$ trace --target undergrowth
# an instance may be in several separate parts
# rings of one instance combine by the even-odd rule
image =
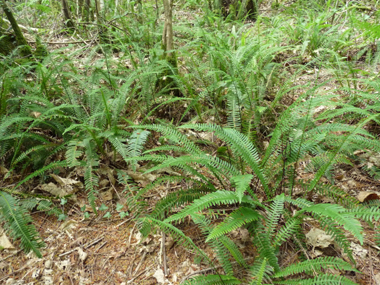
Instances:
[[[379,153],[378,133],[372,132],[379,124],[379,86],[375,67],[379,56],[377,48],[377,13],[363,16],[360,6],[344,5],[342,1],[298,1],[289,5],[277,0],[271,14],[257,15],[257,21],[245,21],[223,16],[212,1],[186,1],[187,16],[175,13],[175,36],[178,72],[166,72],[172,66],[162,58],[164,51],[161,45],[162,19],[155,3],[149,1],[141,6],[130,2],[117,5],[110,1],[94,27],[78,27],[76,32],[87,41],[90,32],[99,36],[99,43],[94,46],[65,47],[51,51],[38,61],[18,63],[15,53],[3,57],[0,79],[0,153],[3,181],[0,193],[0,216],[12,235],[26,251],[33,250],[39,257],[44,244],[40,239],[28,212],[36,209],[65,218],[64,213],[57,208],[58,197],[32,191],[35,185],[50,182],[53,174],[63,176],[73,172],[82,181],[93,212],[97,215],[99,180],[102,165],[114,169],[118,177],[117,185],[124,185],[128,207],[145,236],[157,229],[169,234],[181,245],[193,251],[198,259],[215,269],[213,274],[193,278],[185,284],[355,284],[347,277],[330,274],[327,269],[357,272],[347,232],[363,245],[364,238],[362,221],[373,227],[380,214],[375,204],[364,206],[334,184],[334,171],[342,165],[353,166],[358,158],[354,155],[358,150]],[[279,259],[282,248],[290,243],[305,253],[305,221],[311,219],[331,235],[351,263],[335,257],[309,258],[304,254],[299,254],[299,262],[283,267]],[[215,251],[217,262],[175,225],[188,217],[201,229],[205,243]],[[258,253],[252,261],[246,260],[230,233],[241,228],[246,229]],[[182,183],[188,185],[159,198],[152,210],[144,196],[160,185],[168,183]],[[139,187],[128,173],[143,170],[147,173],[178,173],[162,176],[145,187]],[[48,10],[39,5],[42,23],[58,13],[53,4]],[[315,195],[329,197],[334,203],[321,205],[309,198]],[[223,222],[218,217],[220,205],[231,209]],[[30,8],[19,4],[20,15]],[[305,82],[296,82],[306,74],[310,75]],[[370,69],[362,68],[357,62],[364,62]],[[377,175],[377,169],[368,170],[371,175]],[[306,180],[303,176],[306,172],[313,173]],[[164,81],[173,82],[162,88]]]

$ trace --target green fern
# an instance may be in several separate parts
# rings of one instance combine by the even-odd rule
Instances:
[[[182,284],[187,285],[218,285],[237,284],[241,284],[241,281],[232,276],[216,275],[208,275],[206,276],[199,276],[195,277],[190,280],[187,280]]]
[[[216,227],[212,230],[208,237],[207,236],[206,242],[212,239],[225,235],[230,232],[246,224],[259,219],[260,215],[256,211],[249,208],[244,207],[240,207],[240,208],[230,214],[227,219],[226,219]]]
[[[283,269],[272,277],[277,278],[284,277],[301,273],[311,274],[315,272],[321,272],[328,268],[338,270],[354,271],[359,273],[359,271],[355,269],[348,263],[339,258],[333,257],[320,257],[315,259],[302,262],[291,265]]]
[[[277,284],[298,285],[315,285],[319,284],[321,285],[325,284],[338,285],[357,285],[357,284],[346,277],[328,274],[319,274],[317,277],[309,279],[298,279],[283,281],[276,281],[272,283]]]
[[[42,256],[40,249],[44,247],[45,245],[40,239],[36,230],[33,224],[30,216],[25,208],[20,206],[19,202],[10,195],[4,192],[0,192],[0,210],[2,214],[0,217],[1,218],[6,221],[5,225],[9,228],[11,236],[16,240],[20,239],[21,243],[21,247],[28,253],[31,249],[40,259]]]

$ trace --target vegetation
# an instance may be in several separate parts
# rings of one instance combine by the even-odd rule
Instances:
[[[105,164],[119,175],[115,186],[125,188],[128,209],[145,237],[158,229],[172,236],[178,244],[194,252],[197,260],[215,269],[213,274],[188,279],[185,284],[357,284],[344,275],[332,275],[328,269],[358,272],[350,245],[351,237],[363,245],[365,235],[363,226],[375,228],[380,215],[378,203],[363,204],[335,184],[337,169],[358,165],[358,152],[379,153],[378,127],[380,123],[380,86],[377,73],[379,54],[378,48],[379,18],[377,1],[347,2],[338,0],[285,2],[281,1],[172,1],[109,1],[91,8],[89,0],[75,8],[73,1],[65,1],[62,9],[49,2],[12,3],[0,0],[5,13],[17,15],[31,9],[40,15],[33,22],[41,28],[30,35],[37,40],[33,53],[17,24],[0,20],[0,44],[6,41],[9,48],[6,52],[1,49],[0,80],[0,154],[3,179],[0,191],[0,216],[9,232],[25,251],[32,251],[40,257],[43,245],[28,213],[37,209],[65,220],[67,214],[58,203],[72,195],[50,195],[33,186],[52,181],[53,175],[65,177],[73,174],[84,183],[84,190],[94,214],[98,214],[101,169]],[[327,256],[311,259],[306,254],[305,222],[311,219],[331,236],[348,259]],[[64,11],[59,33],[76,37],[78,41],[47,50],[49,23]],[[203,232],[205,244],[215,251],[216,261],[178,227],[187,218]],[[232,231],[246,229],[257,253],[252,260],[246,260],[231,236]],[[187,185],[156,199],[154,205],[145,196],[160,185],[180,181]],[[291,265],[284,268],[279,260],[280,251],[289,242],[302,252]],[[137,184],[131,173],[167,173],[144,187]],[[370,177],[379,172],[375,165],[366,169]],[[322,203],[316,196],[328,197],[331,203]],[[265,4],[269,12],[259,14]],[[11,28],[17,43],[12,42]]]

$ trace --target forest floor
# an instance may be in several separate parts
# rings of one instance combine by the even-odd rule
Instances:
[[[186,279],[197,274],[216,272],[219,268],[210,268],[204,264],[196,262],[194,254],[179,246],[169,237],[159,233],[151,235],[143,240],[133,220],[129,219],[120,219],[117,212],[112,213],[112,216],[106,219],[100,216],[84,220],[78,205],[73,203],[65,221],[57,222],[56,217],[46,215],[38,212],[33,214],[34,223],[46,245],[42,258],[38,258],[32,253],[28,254],[16,249],[7,249],[0,252],[0,284],[137,284],[141,285],[154,284],[179,284]],[[346,272],[346,276],[359,284],[380,284],[380,267],[379,248],[374,242],[374,232],[369,228],[365,228],[365,241],[363,246],[353,239],[351,245],[356,263],[356,268],[363,273]],[[360,195],[364,191],[373,195],[371,199],[378,199],[376,191],[380,186],[378,181],[370,181],[366,175],[361,172],[359,168],[355,168],[348,170],[340,170],[341,176],[339,186],[349,191],[350,195]],[[310,240],[306,255],[311,258],[318,256],[336,256],[346,258],[334,244],[332,240],[322,232],[317,232],[317,241]],[[237,230],[231,233],[231,237],[239,246],[248,263],[252,263],[256,254],[253,244],[244,230]],[[197,245],[213,257],[211,249],[205,247],[204,238],[197,227],[190,222],[184,222],[179,226]],[[279,259],[282,266],[292,263],[300,252],[290,244],[281,248]],[[305,234],[315,231],[312,221],[304,227]],[[114,202],[110,199],[106,204],[111,207]],[[178,188],[182,185],[170,185],[171,188]],[[121,190],[114,189],[118,194],[122,195]],[[163,189],[156,189],[156,196]],[[330,272],[335,275],[340,272]],[[240,268],[236,267],[237,273]]]

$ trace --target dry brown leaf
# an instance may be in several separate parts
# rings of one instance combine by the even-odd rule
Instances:
[[[322,230],[317,228],[313,228],[306,234],[306,238],[308,243],[313,246],[313,248],[317,247],[322,248],[326,248],[333,244],[334,240],[332,236],[327,234],[326,232]]]
[[[69,195],[63,188],[59,187],[53,183],[51,182],[48,184],[43,184],[40,186],[42,190],[47,192],[55,196],[62,197]]]
[[[100,192],[100,194],[103,200],[108,201],[112,200],[113,198],[113,189],[111,188],[106,191],[102,192]]]
[[[357,195],[357,199],[361,202],[367,202],[371,200],[379,200],[379,196],[376,192],[368,191],[362,191]]]

